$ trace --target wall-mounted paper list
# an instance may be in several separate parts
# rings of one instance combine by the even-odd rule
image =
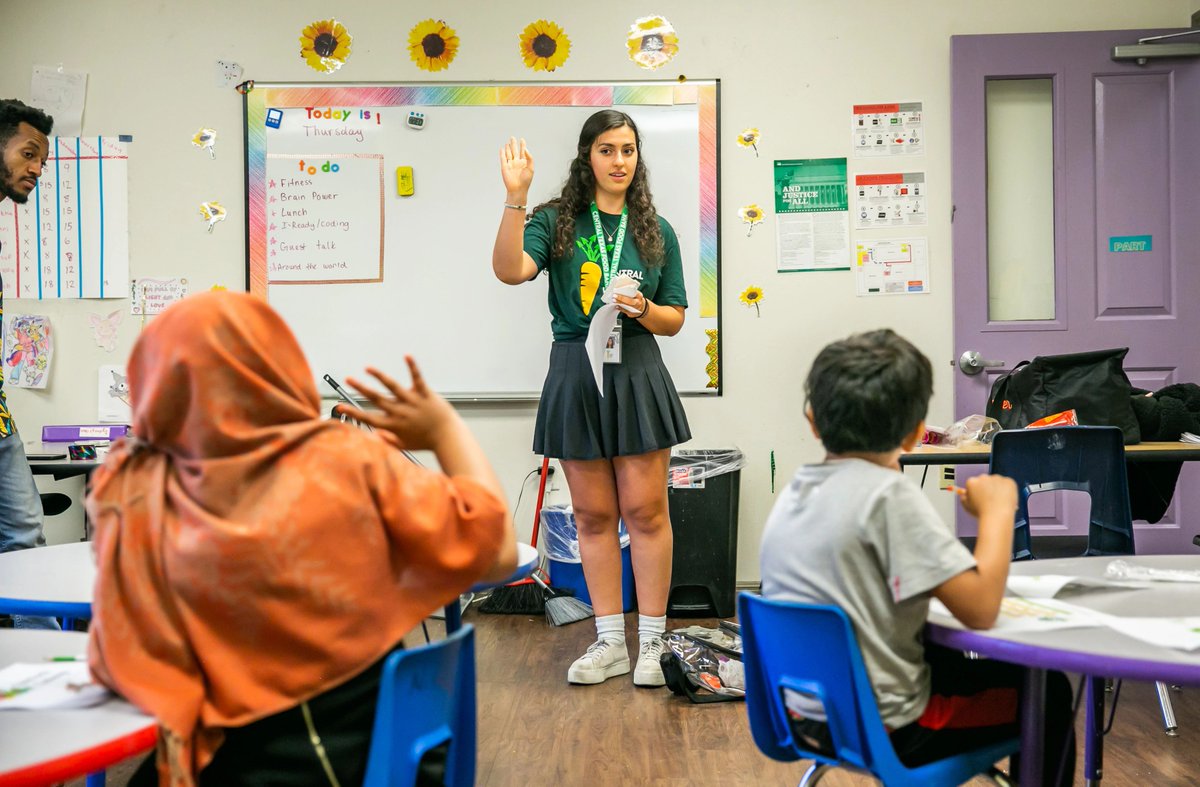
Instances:
[[[383,273],[383,156],[379,154],[333,154],[287,155],[278,154],[267,156],[266,171],[268,281],[273,283],[360,282],[381,281]]]
[[[125,298],[128,290],[128,195],[127,188],[128,144],[111,137],[50,137],[48,158],[39,182],[24,204],[16,205],[10,200],[0,201],[0,271],[9,297],[45,300],[64,298]]]

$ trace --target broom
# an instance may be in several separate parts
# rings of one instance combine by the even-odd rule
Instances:
[[[494,589],[486,600],[479,605],[480,612],[494,614],[525,614],[530,615],[543,614],[546,610],[544,591],[535,584],[532,578],[526,578]],[[544,456],[540,470],[540,479],[531,539],[531,544],[536,550],[540,523],[540,514],[543,504],[550,457]]]
[[[548,585],[538,576],[534,574],[531,579],[538,585],[545,596],[544,605],[547,622],[551,625],[558,626],[580,621],[594,616],[594,609],[587,603],[574,597],[570,591],[554,588]]]

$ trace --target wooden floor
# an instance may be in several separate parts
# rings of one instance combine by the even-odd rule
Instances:
[[[750,740],[743,703],[693,705],[663,689],[638,689],[627,675],[594,687],[569,686],[564,678],[568,664],[594,640],[594,623],[590,620],[559,628],[548,627],[540,617],[482,615],[469,610],[464,620],[475,624],[477,633],[478,723],[477,784],[483,787],[524,787],[530,784],[565,785],[679,785],[797,785],[807,763],[778,763],[761,755]],[[1200,687],[1173,694],[1181,734],[1176,739],[1164,736],[1153,684],[1127,683],[1122,688],[1116,722],[1106,742],[1104,784],[1113,787],[1162,787],[1200,784]],[[875,784],[869,779],[837,770],[821,781],[822,787]],[[109,785],[124,787],[131,765],[110,771]],[[627,616],[629,642],[636,643],[636,613]],[[668,627],[696,624],[714,626],[715,620],[668,621]],[[1082,742],[1075,784],[1082,785]],[[431,635],[440,636],[441,623],[430,624]]]

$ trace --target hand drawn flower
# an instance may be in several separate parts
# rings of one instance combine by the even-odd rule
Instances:
[[[328,19],[315,22],[307,26],[300,37],[301,56],[311,68],[320,72],[329,73],[335,71],[342,66],[350,53],[352,38],[343,26],[334,19]]]
[[[553,71],[564,64],[569,56],[570,40],[561,27],[555,23],[540,18],[526,27],[519,36],[519,47],[525,66],[535,71]]]
[[[455,31],[442,20],[435,20],[431,18],[423,21],[413,27],[409,35],[409,51],[411,59],[420,68],[427,71],[434,72],[446,69],[455,58],[459,45],[459,39]]]
[[[740,300],[746,307],[754,306],[757,316],[761,317],[761,313],[759,308],[759,304],[762,300],[764,296],[761,288],[754,286],[749,286],[740,294]]]
[[[679,51],[679,40],[671,23],[662,16],[648,16],[635,20],[627,36],[627,46],[630,59],[645,69],[653,69],[666,65]]]
[[[757,158],[758,156],[757,144],[761,137],[759,128],[750,127],[745,129],[738,135],[737,140],[738,145],[745,148],[753,148]]]
[[[738,212],[742,221],[748,225],[747,236],[749,237],[755,226],[764,220],[764,212],[755,202],[751,204],[741,207]]]

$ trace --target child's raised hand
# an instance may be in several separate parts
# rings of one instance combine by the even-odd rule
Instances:
[[[351,377],[346,382],[374,404],[378,411],[345,411],[356,419],[394,436],[401,448],[415,450],[436,449],[441,441],[449,436],[458,420],[458,415],[447,401],[427,386],[416,363],[410,356],[405,356],[412,380],[412,388],[405,388],[387,375],[372,366],[365,370],[377,379],[387,391],[383,393]],[[339,404],[338,413],[343,410]]]
[[[533,156],[528,151],[524,138],[518,140],[511,136],[509,142],[501,148],[500,153],[501,172],[504,184],[509,194],[520,194],[527,193],[533,178],[534,170]]]
[[[977,518],[982,518],[985,514],[994,513],[1011,521],[1017,507],[1017,487],[1012,479],[1004,476],[987,474],[973,477],[966,481],[965,491],[960,495],[964,509]]]

